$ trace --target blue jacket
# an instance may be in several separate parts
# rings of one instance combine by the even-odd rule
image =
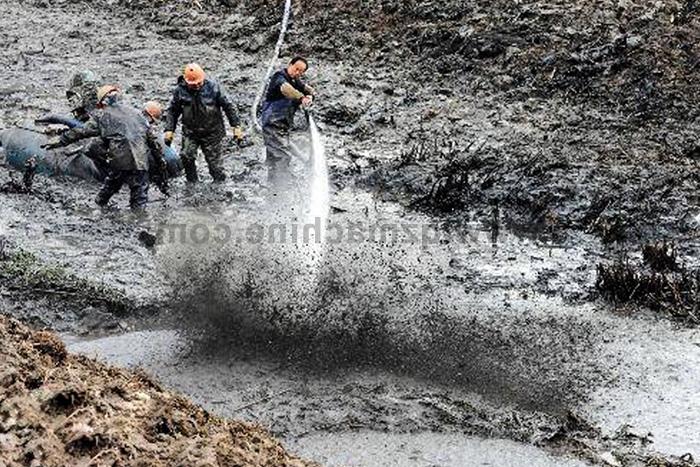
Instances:
[[[289,129],[293,126],[294,116],[300,105],[300,101],[287,98],[281,93],[281,88],[284,83],[288,83],[296,89],[304,94],[308,94],[307,86],[301,79],[292,79],[284,68],[273,74],[269,83],[265,100],[262,107],[262,121],[263,127],[268,126],[279,127]]]

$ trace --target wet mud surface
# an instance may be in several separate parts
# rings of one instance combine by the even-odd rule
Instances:
[[[671,6],[650,8],[660,21],[636,22],[641,6],[629,4],[615,21],[627,25],[625,45],[642,32],[643,44],[618,52],[616,34],[596,45],[591,42],[604,26],[584,27],[586,3],[566,30],[564,8],[529,2],[507,9],[488,26],[484,13],[498,7],[475,4],[458,14],[460,1],[445,5],[333,1],[330,5],[298,4],[285,52],[302,51],[314,58],[310,80],[322,91],[316,111],[326,142],[332,181],[332,239],[323,245],[245,240],[252,227],[268,229],[273,221],[303,229],[304,209],[269,201],[261,145],[226,150],[227,183],[187,187],[178,179],[167,201],[154,192],[147,217],[136,218],[126,210],[127,194],[120,194],[105,212],[92,206],[97,187],[89,183],[36,177],[32,193],[0,193],[0,231],[6,253],[0,262],[0,304],[5,312],[37,326],[60,330],[72,349],[122,365],[143,367],[160,381],[219,415],[259,422],[299,453],[331,465],[391,465],[458,465],[466,457],[502,465],[580,465],[695,465],[686,452],[700,457],[696,428],[700,418],[700,338],[695,328],[632,305],[616,306],[600,299],[595,289],[597,266],[628,250],[638,255],[641,242],[666,238],[678,242],[681,260],[694,264],[697,207],[694,153],[694,87],[682,79],[688,71],[674,57],[665,75],[644,74],[638,66],[655,57],[659,28],[677,28],[673,41],[692,42],[695,16],[670,24]],[[106,81],[120,82],[133,103],[165,99],[182,64],[196,58],[232,91],[244,116],[253,100],[282,6],[250,1],[250,11],[229,11],[215,2],[160,2],[156,9],[134,0],[129,21],[119,6],[99,8],[80,2],[9,2],[4,6],[2,21],[13,24],[9,47],[0,52],[11,66],[0,92],[1,126],[26,125],[46,111],[65,111],[64,87],[69,70],[91,67]],[[65,286],[67,276],[75,284],[100,284],[123,305],[118,312]],[[362,67],[334,37],[320,40],[322,30],[336,26],[370,54]],[[210,233],[223,224],[236,233],[229,242],[193,242],[192,229],[200,224]],[[412,21],[401,36],[408,48],[388,39],[402,15]],[[646,107],[635,107],[646,76],[656,77]],[[385,23],[368,24],[363,7],[380,11]],[[684,97],[663,114],[657,113],[680,92]],[[168,226],[185,226],[185,241],[170,231]],[[0,184],[21,176],[1,169]],[[371,235],[373,225],[387,229],[384,237]],[[34,260],[16,261],[23,250]],[[154,248],[142,242],[156,235]],[[536,28],[541,39],[526,38]]]

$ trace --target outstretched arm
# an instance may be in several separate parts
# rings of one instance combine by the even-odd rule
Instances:
[[[68,130],[61,134],[59,141],[56,147],[67,146],[80,140],[100,135],[99,128],[95,120],[91,119],[83,127],[75,127]]]

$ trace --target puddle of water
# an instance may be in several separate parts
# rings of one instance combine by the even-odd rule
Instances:
[[[700,437],[697,430],[700,425],[700,333],[695,330],[682,330],[667,322],[650,323],[640,319],[629,319],[629,328],[621,329],[619,325],[610,327],[609,342],[606,347],[607,358],[625,370],[620,372],[619,379],[613,385],[598,389],[585,409],[591,419],[602,426],[605,432],[612,433],[623,425],[630,425],[635,434],[646,435],[651,432],[654,448],[662,452],[677,455],[691,453],[696,459],[700,454]]]

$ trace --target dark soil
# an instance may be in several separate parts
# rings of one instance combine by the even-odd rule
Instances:
[[[370,164],[363,184],[432,214],[447,213],[488,220],[496,203],[506,224],[529,230],[580,230],[599,235],[605,242],[658,239],[689,233],[696,225],[693,215],[697,212],[698,80],[700,15],[694,1],[651,2],[545,2],[465,1],[429,2],[386,0],[354,1],[349,0],[294,2],[294,14],[283,56],[304,53],[313,61],[341,68],[340,87],[320,78],[318,111],[324,123],[345,136],[351,161],[363,156],[380,160]],[[252,0],[233,5],[218,0],[149,2],[133,0],[126,2],[127,10],[110,2],[99,4],[119,16],[134,11],[158,34],[179,39],[192,36],[253,54],[268,50],[275,41],[282,3]],[[411,160],[412,146],[428,143],[422,160]],[[237,83],[250,97],[255,88],[240,78]],[[40,0],[37,5],[63,5],[76,2]],[[342,170],[336,173],[337,183],[348,183]],[[373,154],[359,156],[367,148]]]

